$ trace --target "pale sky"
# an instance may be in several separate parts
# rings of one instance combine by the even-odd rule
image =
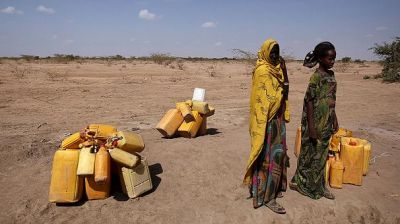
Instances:
[[[49,56],[57,53],[87,56],[106,56],[119,54],[126,56],[146,56],[152,53],[159,52],[185,57],[232,57],[232,49],[237,48],[256,52],[264,40],[270,37],[275,38],[286,53],[301,59],[320,41],[330,41],[336,46],[338,58],[346,56],[363,59],[376,59],[368,49],[376,43],[382,43],[400,35],[400,0],[339,0],[335,1],[315,0],[284,0],[278,1],[256,0],[241,1],[227,0],[144,0],[107,1],[103,0],[63,0],[0,0],[0,56],[18,56],[22,54]]]

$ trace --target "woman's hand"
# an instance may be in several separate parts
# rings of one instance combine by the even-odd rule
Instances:
[[[279,58],[280,66],[282,70],[286,71],[286,66],[284,58],[281,56]]]
[[[335,134],[339,129],[339,126],[337,118],[335,111],[333,111],[333,129]]]

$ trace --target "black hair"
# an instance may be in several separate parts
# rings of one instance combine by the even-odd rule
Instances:
[[[304,60],[303,65],[304,66],[311,68],[315,66],[318,62],[318,59],[325,56],[329,50],[335,50],[335,48],[333,44],[327,41],[323,42],[322,42],[315,46],[314,50],[309,52],[306,56]]]

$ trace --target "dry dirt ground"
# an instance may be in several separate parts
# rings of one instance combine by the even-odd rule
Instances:
[[[63,64],[56,64],[40,62],[19,62],[2,60],[0,64],[0,187],[0,223],[238,223],[400,223],[400,97],[400,84],[386,84],[374,79],[363,80],[364,75],[372,76],[380,72],[381,66],[375,63],[336,65],[338,86],[337,99],[337,115],[341,126],[353,130],[356,136],[372,141],[372,156],[377,158],[371,163],[369,174],[364,178],[362,186],[345,185],[341,190],[333,190],[337,200],[312,200],[290,190],[279,200],[286,208],[287,214],[278,216],[265,207],[254,210],[246,188],[241,185],[250,145],[248,131],[249,87],[251,83],[251,66],[235,61],[183,62],[182,71],[175,62],[167,66],[144,61],[117,61],[105,62],[97,61]],[[154,190],[138,199],[129,200],[120,193],[115,191],[107,200],[83,201],[74,205],[64,206],[48,203],[48,194],[52,156],[63,138],[69,133],[77,131],[88,123],[103,123],[116,125],[120,130],[135,130],[142,135],[146,143],[144,154],[148,159],[153,178]],[[190,99],[195,86],[205,88],[207,101],[216,108],[216,114],[209,119],[209,134],[195,139],[165,139],[153,128],[166,111],[174,106],[175,102]],[[292,177],[296,167],[296,158],[293,153],[295,131],[300,121],[304,93],[312,70],[302,67],[300,62],[291,62],[287,64],[291,85],[290,97],[292,120],[286,127],[291,165],[287,176]]]

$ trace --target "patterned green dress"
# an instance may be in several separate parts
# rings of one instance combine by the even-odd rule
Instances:
[[[330,70],[328,74],[318,70],[311,76],[308,88],[305,95],[303,107],[302,119],[301,123],[302,129],[302,138],[301,149],[298,161],[296,173],[292,179],[291,182],[297,185],[300,192],[314,199],[320,199],[324,194],[325,185],[324,174],[324,170],[329,148],[329,142],[330,138],[334,133],[333,123],[335,118],[336,84],[334,73]],[[309,138],[309,127],[307,117],[307,102],[313,101],[314,123],[317,135],[317,144],[313,145]]]

